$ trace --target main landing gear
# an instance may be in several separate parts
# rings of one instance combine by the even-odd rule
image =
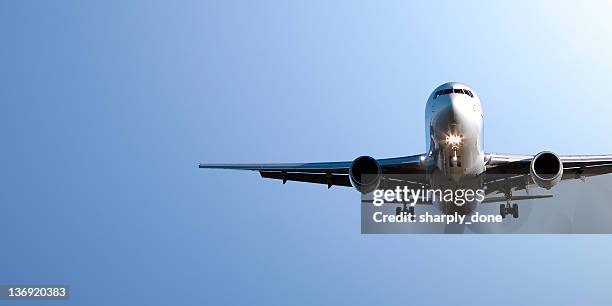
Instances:
[[[396,207],[396,216],[399,216],[405,213],[406,213],[410,216],[411,220],[415,220],[416,216],[415,212],[415,208],[414,206],[406,207],[408,206],[404,203],[402,207]]]
[[[500,204],[500,215],[505,219],[506,215],[511,214],[514,218],[518,218],[519,216],[519,209],[517,204],[516,203],[512,204],[510,199],[509,198],[506,204]]]

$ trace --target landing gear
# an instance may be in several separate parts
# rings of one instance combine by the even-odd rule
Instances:
[[[512,206],[512,212],[513,218],[517,218],[519,217],[519,213],[518,204],[514,203]]]
[[[506,215],[511,214],[514,218],[518,218],[519,216],[519,209],[517,204],[515,203],[511,205],[509,200],[507,204],[500,204],[500,215],[505,219]]]
[[[514,203],[512,203],[512,190],[510,186],[504,191],[504,192],[506,200],[506,204],[500,204],[500,214],[504,219],[508,214],[512,214],[513,218],[518,218],[519,216],[519,211],[518,204]]]
[[[407,207],[407,205],[403,203],[403,207],[396,207],[396,216],[402,215],[403,213],[407,213],[411,219],[411,220],[415,220],[416,216],[415,214],[415,210],[414,206]]]

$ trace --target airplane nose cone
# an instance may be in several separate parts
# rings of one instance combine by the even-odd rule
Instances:
[[[450,116],[455,122],[464,120],[468,117],[470,113],[469,104],[465,100],[458,97],[451,97],[450,99],[449,112],[451,113]]]
[[[432,119],[432,125],[442,133],[446,133],[447,134],[453,131],[463,129],[465,125],[470,125],[479,119],[476,117],[476,113],[474,109],[474,103],[461,94],[448,94],[436,98],[435,115]]]
[[[461,100],[453,97],[448,97],[447,101],[443,104],[441,104],[439,115],[443,121],[454,123],[458,121],[462,117],[462,113],[464,108],[464,106]]]

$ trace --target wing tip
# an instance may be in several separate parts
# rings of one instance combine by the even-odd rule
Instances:
[[[241,164],[208,164],[200,163],[197,168],[214,169],[236,170],[247,170],[258,171],[261,170],[257,168],[257,165]]]
[[[211,169],[221,169],[225,168],[226,165],[218,164],[209,164],[199,163],[198,166],[198,168]]]

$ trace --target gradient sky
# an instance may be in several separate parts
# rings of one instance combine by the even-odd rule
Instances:
[[[197,170],[197,162],[273,162],[350,160],[362,154],[381,158],[421,153],[424,149],[424,106],[429,93],[442,82],[459,81],[471,85],[481,97],[485,114],[485,150],[531,154],[546,149],[561,153],[612,153],[609,89],[612,79],[612,23],[609,16],[612,6],[602,1],[582,4],[555,1],[504,3],[447,1],[424,5],[405,1],[171,1],[1,1],[0,6],[0,82],[2,158],[0,197],[0,284],[60,283],[73,286],[69,302],[31,302],[37,305],[225,305],[406,305],[469,304],[610,305],[611,236],[515,235],[454,236],[432,235],[360,235],[359,194],[351,189],[263,180],[257,173]]]

